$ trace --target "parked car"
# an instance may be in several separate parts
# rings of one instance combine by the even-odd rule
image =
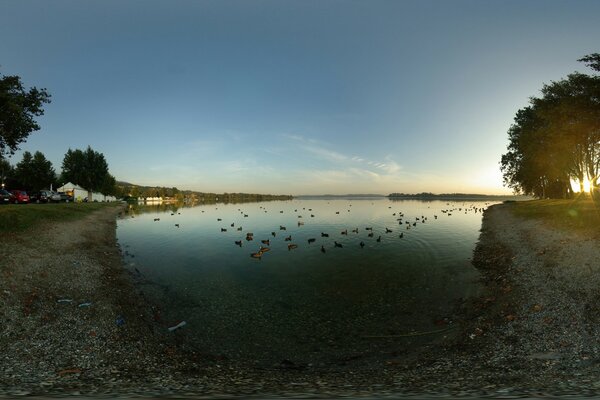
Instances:
[[[50,199],[51,201],[56,202],[60,202],[61,200],[61,196],[58,192],[50,191],[51,192]]]
[[[28,195],[25,191],[21,190],[12,190],[11,192],[14,197],[13,201],[15,204],[22,203],[29,203],[30,199]]]
[[[42,203],[46,203],[51,201],[55,201],[56,202],[60,201],[60,195],[59,195],[55,192],[48,190],[41,190],[41,191],[30,194],[30,202]]]
[[[64,192],[58,192],[58,194],[60,197],[60,201],[63,201],[68,203],[73,201],[73,197],[70,195]]]
[[[2,189],[0,189],[0,204],[8,204],[14,201],[13,197],[14,197],[9,191]]]

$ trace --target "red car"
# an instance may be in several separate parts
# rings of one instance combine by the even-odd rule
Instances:
[[[12,190],[11,193],[13,194],[14,198],[14,202],[15,204],[22,203],[29,203],[30,200],[28,195],[25,191],[19,190]]]

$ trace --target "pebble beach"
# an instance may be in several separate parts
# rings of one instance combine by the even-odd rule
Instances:
[[[492,206],[485,212],[480,239],[472,261],[481,273],[482,294],[457,306],[450,332],[417,352],[403,353],[402,337],[382,339],[397,341],[399,350],[396,355],[384,355],[368,367],[353,368],[352,364],[336,370],[302,369],[287,361],[268,370],[251,369],[188,345],[185,339],[185,327],[170,331],[174,321],[164,321],[136,285],[136,277],[125,269],[120,248],[116,240],[116,220],[122,212],[122,206],[106,207],[82,219],[56,224],[52,228],[7,235],[0,242],[0,319],[0,395],[162,396],[221,397],[325,397],[460,396],[465,397],[551,394],[558,395],[594,395],[600,391],[600,265],[596,258],[599,237],[580,237],[571,232],[557,230],[537,220],[521,220],[512,215],[510,203]]]

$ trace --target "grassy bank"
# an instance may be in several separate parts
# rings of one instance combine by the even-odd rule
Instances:
[[[0,206],[0,233],[7,233],[18,232],[34,228],[45,223],[49,223],[75,220],[83,217],[101,208],[110,207],[118,207],[121,203],[61,203],[57,204],[28,204],[8,205]]]
[[[594,202],[590,197],[579,197],[575,199],[561,200],[537,200],[513,203],[513,213],[520,217],[541,219],[556,228],[560,229],[576,231],[585,234],[600,234],[600,202]]]

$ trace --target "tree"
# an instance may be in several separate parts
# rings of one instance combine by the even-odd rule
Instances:
[[[12,187],[15,183],[15,176],[14,169],[10,163],[5,159],[0,158],[0,188],[7,188]]]
[[[15,176],[20,185],[24,188],[30,191],[38,191],[47,188],[56,183],[56,174],[51,162],[40,152],[36,151],[32,157],[28,151],[24,151],[22,160],[16,165]]]
[[[103,154],[95,151],[89,145],[88,148],[84,151],[78,149],[74,150],[69,149],[65,155],[62,165],[62,181],[69,181],[82,187],[88,191],[88,201],[92,200],[92,192],[105,189],[110,175],[108,169],[108,165]],[[114,184],[114,177],[112,183]]]
[[[518,111],[515,117],[515,122],[508,131],[509,141],[508,152],[502,156],[501,165],[505,185],[519,192],[540,197],[567,197],[571,195],[571,180],[579,182],[581,192],[587,179],[592,187],[596,187],[600,170],[600,77],[574,73],[566,78],[543,86],[541,98],[530,98],[530,105]],[[600,67],[600,55],[594,54],[581,59],[597,71]]]
[[[100,191],[103,194],[107,196],[115,196],[117,195],[117,191],[116,180],[113,176],[107,173],[105,177],[101,186]]]
[[[39,89],[33,87],[27,91],[24,87],[19,76],[0,76],[0,160],[6,154],[13,154],[31,133],[41,128],[33,118],[44,114],[43,103],[50,103],[50,96],[45,89]]]

